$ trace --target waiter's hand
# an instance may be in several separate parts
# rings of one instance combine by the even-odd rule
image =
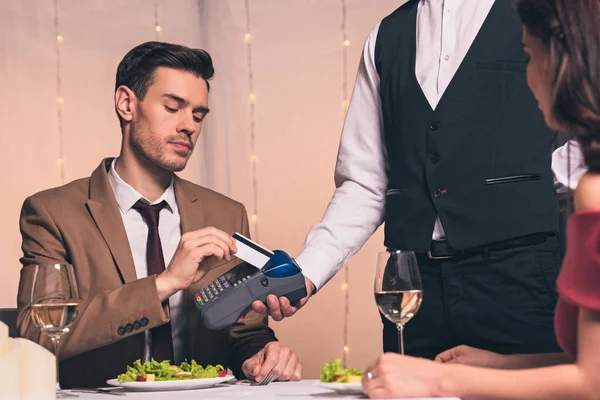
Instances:
[[[274,372],[273,380],[284,381],[297,381],[301,379],[302,375],[302,367],[296,354],[292,350],[287,347],[283,346],[278,342],[274,341],[269,343],[260,351],[255,355],[244,362],[242,366],[242,370],[248,379],[259,382],[270,372]]]
[[[230,260],[232,254],[237,252],[234,239],[228,234],[214,227],[209,227],[183,234],[170,263],[166,270],[157,277],[156,282],[160,301],[162,302],[177,292],[184,289],[197,282],[221,260]]]
[[[309,279],[305,277],[305,283],[307,292],[307,296],[299,300],[292,303],[285,297],[278,298],[274,295],[268,295],[266,304],[267,302],[268,308],[262,301],[254,301],[252,304],[252,310],[263,315],[269,315],[276,321],[280,321],[286,317],[289,317],[293,315],[308,302],[315,288],[314,284]]]

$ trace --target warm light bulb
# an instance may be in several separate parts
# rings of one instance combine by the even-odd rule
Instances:
[[[347,47],[348,47],[352,44],[351,43],[347,38],[344,42],[344,46]]]
[[[259,157],[255,154],[253,154],[252,156],[251,154],[250,161],[252,162],[256,162],[258,158]]]
[[[64,39],[62,35],[57,35],[57,40],[58,42],[62,42]]]
[[[57,165],[59,165],[59,166],[63,164],[63,160],[62,158],[58,158],[57,161]]]
[[[256,222],[257,220],[257,215],[255,214],[254,213],[251,217],[252,222]]]
[[[344,346],[343,350],[345,351],[343,352],[347,352],[345,353],[349,352],[350,348],[348,346]]]
[[[252,40],[252,34],[250,33],[246,33],[244,39],[246,43],[250,43]]]
[[[156,25],[155,29],[156,29],[157,32],[161,32],[162,29],[160,25]]]
[[[253,104],[255,103],[256,99],[255,93],[254,95],[253,93],[249,95],[249,101]]]
[[[344,282],[341,286],[342,291],[344,291],[348,290],[349,285],[348,284],[347,282]]]
[[[57,99],[57,103],[59,104],[63,104],[64,101],[62,97],[58,97]]]

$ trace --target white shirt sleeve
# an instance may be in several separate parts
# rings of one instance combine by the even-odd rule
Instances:
[[[559,198],[567,198],[569,191],[574,191],[577,187],[579,180],[587,171],[580,143],[575,140],[571,140],[555,150],[552,155],[552,168],[554,175],[554,186]]]
[[[379,25],[369,35],[364,48],[351,100],[342,133],[335,171],[335,191],[321,222],[312,227],[307,236],[304,249],[296,259],[305,274],[315,285],[318,290],[340,270],[351,257],[356,253],[383,222],[385,210],[385,199],[388,181],[387,174],[387,159],[383,136],[381,106],[379,91],[379,77],[375,65],[375,46]]]

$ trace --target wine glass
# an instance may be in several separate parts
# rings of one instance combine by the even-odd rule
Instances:
[[[33,278],[31,296],[31,318],[38,328],[52,340],[56,362],[56,377],[57,381],[56,390],[57,398],[74,397],[79,397],[65,392],[60,388],[59,377],[59,345],[60,337],[65,333],[69,332],[69,328],[78,314],[78,307],[80,299],[72,265],[64,264],[54,264],[52,265],[33,265],[26,268],[33,268]]]
[[[403,330],[405,325],[419,310],[422,300],[422,283],[416,257],[413,251],[396,250],[388,249],[388,251],[378,253],[374,289],[376,302],[380,311],[388,320],[396,325],[398,330],[399,350],[402,355],[404,354]]]

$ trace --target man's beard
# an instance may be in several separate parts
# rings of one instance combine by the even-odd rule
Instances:
[[[130,134],[130,146],[150,162],[163,169],[173,172],[179,172],[183,170],[187,164],[188,159],[192,152],[193,145],[187,158],[168,158],[165,153],[165,147],[168,142],[182,139],[175,137],[166,139],[165,144],[159,142],[152,133],[148,133],[148,130],[138,124],[132,124]],[[189,138],[185,138],[184,141],[189,142]]]

